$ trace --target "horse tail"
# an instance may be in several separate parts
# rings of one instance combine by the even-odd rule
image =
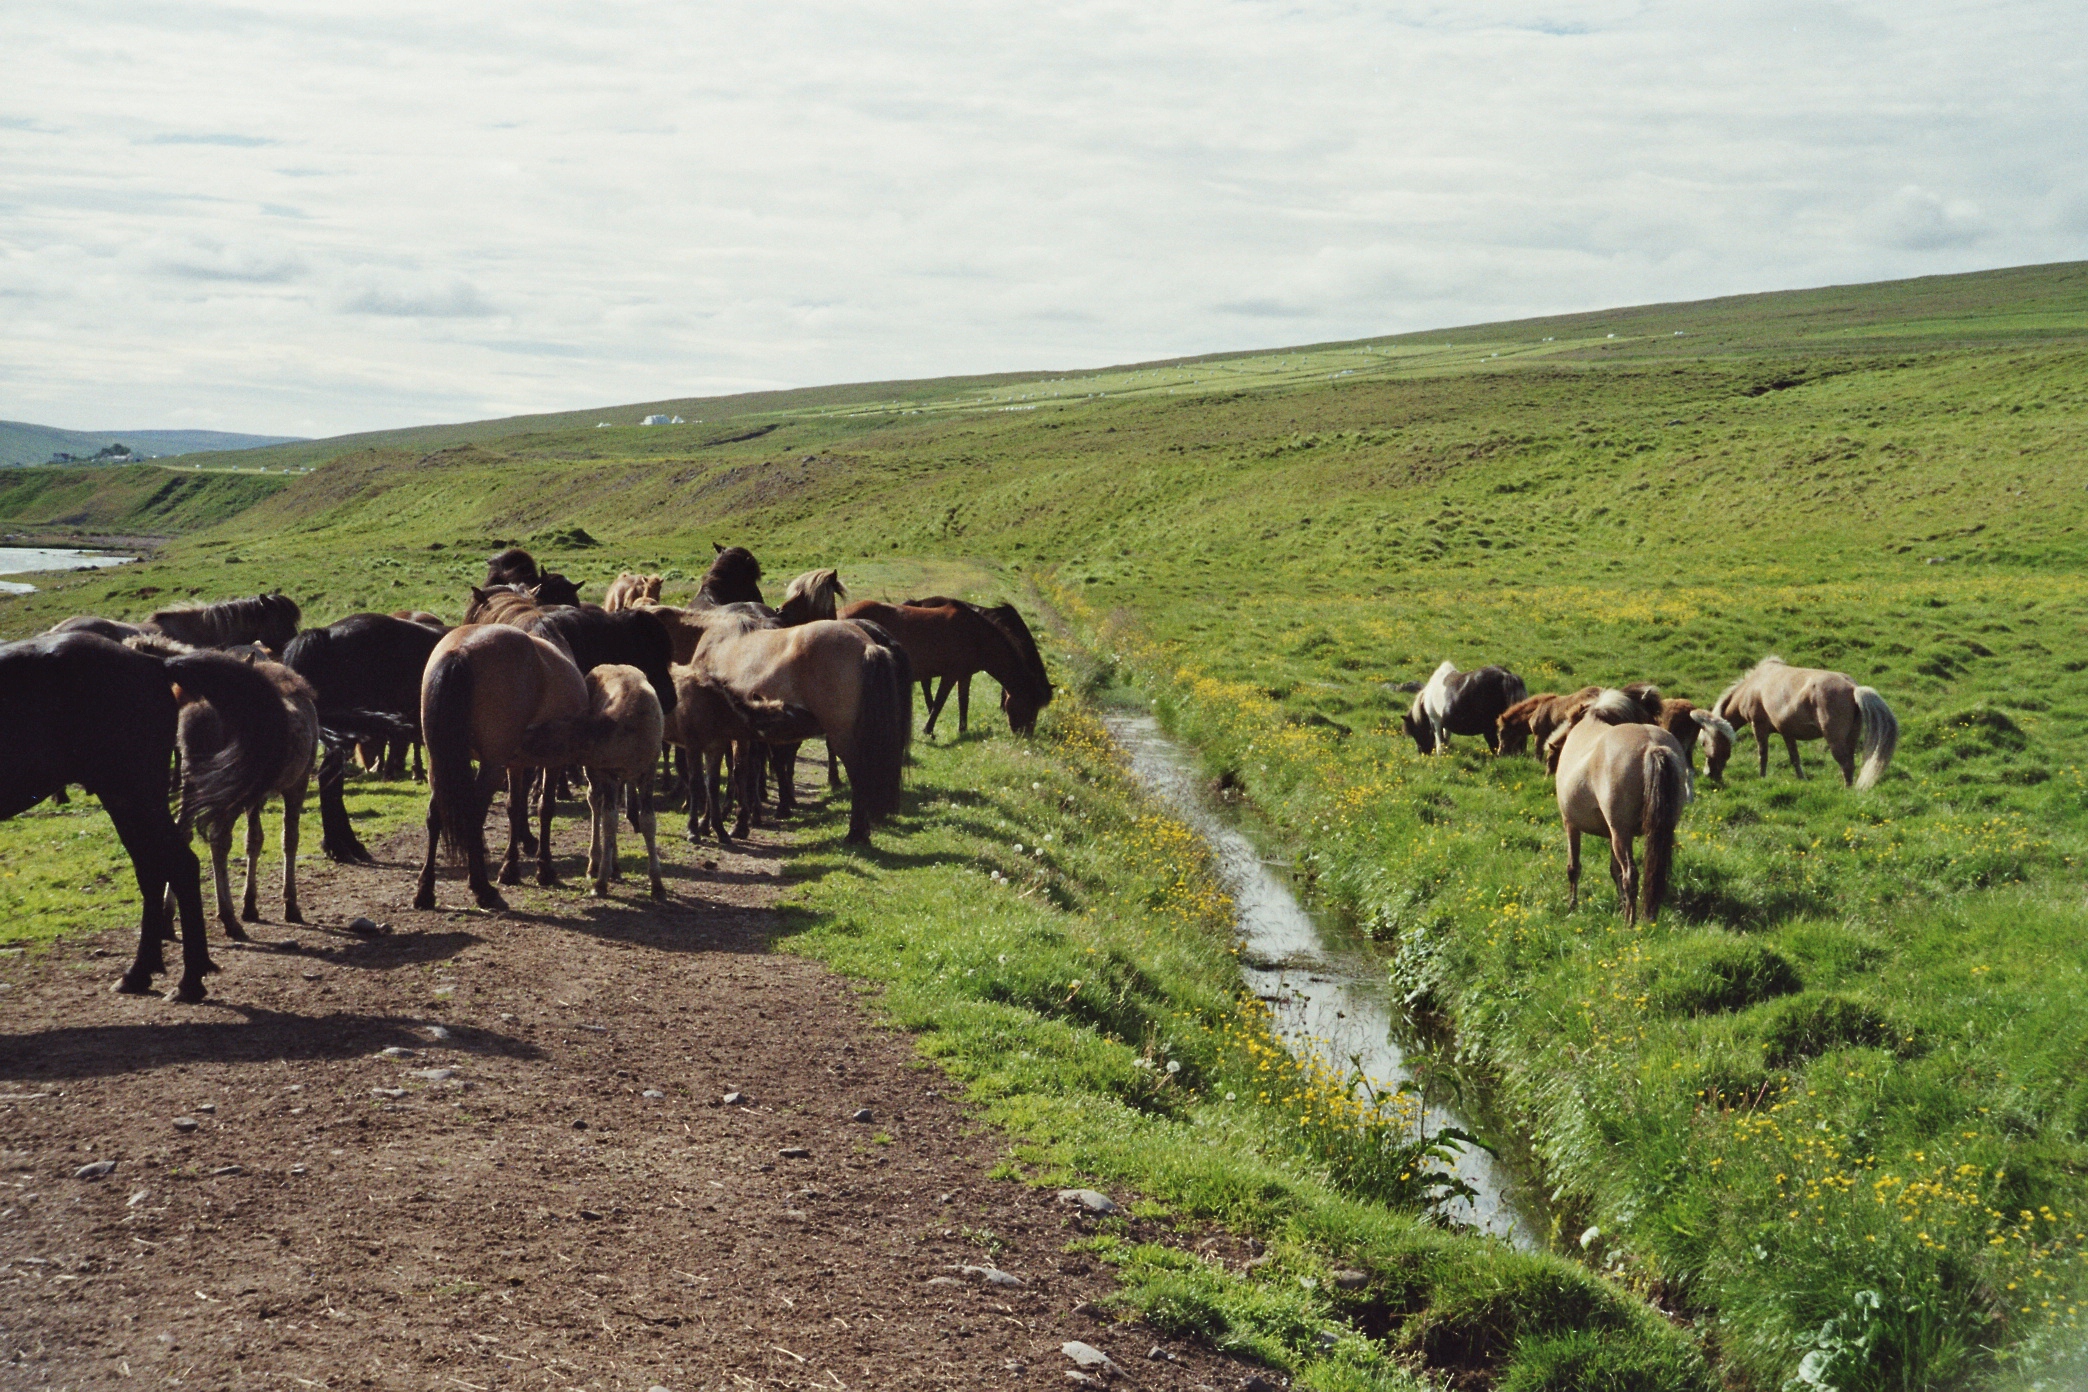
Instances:
[[[215,709],[228,739],[220,750],[184,772],[184,814],[205,825],[225,825],[266,798],[291,755],[292,734],[283,699],[275,683],[249,663],[219,652],[197,651],[163,658],[165,673],[186,698],[205,700]]]
[[[1647,923],[1656,919],[1667,892],[1673,858],[1676,828],[1683,808],[1692,797],[1686,763],[1670,748],[1658,740],[1650,742],[1642,757],[1645,800],[1641,834],[1646,838],[1642,871],[1642,917]]]
[[[873,640],[866,650],[851,740],[853,762],[850,771],[854,798],[863,799],[865,816],[879,820],[897,810],[903,769],[910,747],[913,719],[912,696],[913,676],[909,657],[884,629],[866,621],[855,621]]]
[[[483,811],[477,805],[476,781],[471,764],[472,728],[475,678],[471,659],[464,651],[454,649],[435,656],[425,671],[422,698],[422,736],[427,750],[427,775],[431,800],[443,842],[453,856],[465,854],[475,835],[482,836]]]
[[[1895,715],[1877,691],[1867,686],[1857,686],[1853,695],[1861,718],[1863,764],[1853,787],[1863,791],[1874,786],[1885,772],[1895,752],[1899,731]]]

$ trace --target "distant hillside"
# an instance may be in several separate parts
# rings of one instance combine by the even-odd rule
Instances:
[[[135,457],[168,456],[210,452],[229,452],[297,442],[301,438],[204,430],[135,430],[75,431],[21,422],[0,421],[0,467],[44,464],[59,454],[68,454],[85,461],[111,445],[128,445]]]

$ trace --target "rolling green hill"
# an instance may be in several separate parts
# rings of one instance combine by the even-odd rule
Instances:
[[[680,401],[281,446],[242,461],[322,465],[122,573],[75,576],[0,609],[10,636],[81,610],[137,614],[172,594],[223,595],[282,585],[317,619],[361,608],[458,610],[489,549],[518,540],[589,585],[642,566],[686,594],[717,542],[753,546],[775,578],[834,563],[858,595],[968,586],[1050,603],[1094,666],[1093,681],[1136,684],[1293,845],[1301,875],[1329,910],[1373,943],[1417,1013],[1416,1052],[1533,1156],[1554,1199],[1556,1243],[1690,1319],[1733,1386],[1778,1388],[1802,1369],[1840,1389],[1942,1387],[2048,1372],[2081,1349],[2088,1276],[2075,1214],[2088,1216],[2088,923],[2079,876],[2088,852],[2088,266],[2074,264],[1626,310],[1128,367]],[[1844,670],[1886,693],[1906,734],[1888,780],[1865,796],[1775,765],[1761,778],[1747,740],[1722,786],[1701,781],[1678,857],[1676,900],[1658,927],[1627,933],[1594,869],[1579,911],[1565,910],[1562,835],[1540,767],[1476,751],[1423,761],[1400,735],[1401,691],[1441,661],[1507,663],[1538,689],[1649,679],[1702,703],[1766,652]],[[657,409],[685,415],[688,426],[594,428]]]
[[[43,464],[62,452],[87,460],[106,446],[125,444],[140,456],[172,456],[208,452],[242,451],[261,446],[291,442],[289,437],[202,430],[75,431],[20,422],[0,421],[0,467]]]

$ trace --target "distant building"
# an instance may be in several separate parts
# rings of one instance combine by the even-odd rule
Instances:
[[[685,423],[681,417],[661,414],[653,414],[643,418],[641,424],[647,426],[678,424]]]

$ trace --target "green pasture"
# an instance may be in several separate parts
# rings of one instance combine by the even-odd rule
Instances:
[[[320,621],[360,608],[459,610],[488,549],[516,541],[591,586],[626,568],[667,572],[669,600],[692,589],[716,542],[753,546],[777,587],[796,570],[833,563],[859,595],[1008,592],[1057,611],[1100,684],[1135,684],[1284,839],[1324,908],[1378,943],[1433,1075],[1540,1165],[1561,1251],[1687,1318],[1720,1377],[1737,1387],[1936,1388],[2047,1375],[2080,1351],[2088,1204],[2088,1032],[2081,1023],[2088,754],[2088,267],[2073,265],[1619,311],[1173,363],[664,403],[689,425],[637,428],[635,407],[303,444],[241,456],[248,467],[321,466],[181,535],[141,566],[54,579],[49,592],[0,603],[0,634],[23,635],[73,611],[136,615],[173,599],[287,589]],[[1537,690],[1647,678],[1702,703],[1765,653],[1844,670],[1886,695],[1905,732],[1888,779],[1863,796],[1844,790],[1816,745],[1803,784],[1776,758],[1758,778],[1751,738],[1685,815],[1674,899],[1658,926],[1625,934],[1597,859],[1579,912],[1564,912],[1563,837],[1539,766],[1464,747],[1425,761],[1397,733],[1405,692],[1442,660],[1511,665]],[[1030,758],[1002,739],[924,761],[915,781],[991,776],[965,760]],[[51,916],[87,881],[68,868],[36,902]],[[82,527],[138,502],[114,497],[66,511]],[[1566,1363],[1550,1386],[1624,1386]],[[0,527],[31,515],[0,491]],[[844,870],[805,893],[843,893]]]

